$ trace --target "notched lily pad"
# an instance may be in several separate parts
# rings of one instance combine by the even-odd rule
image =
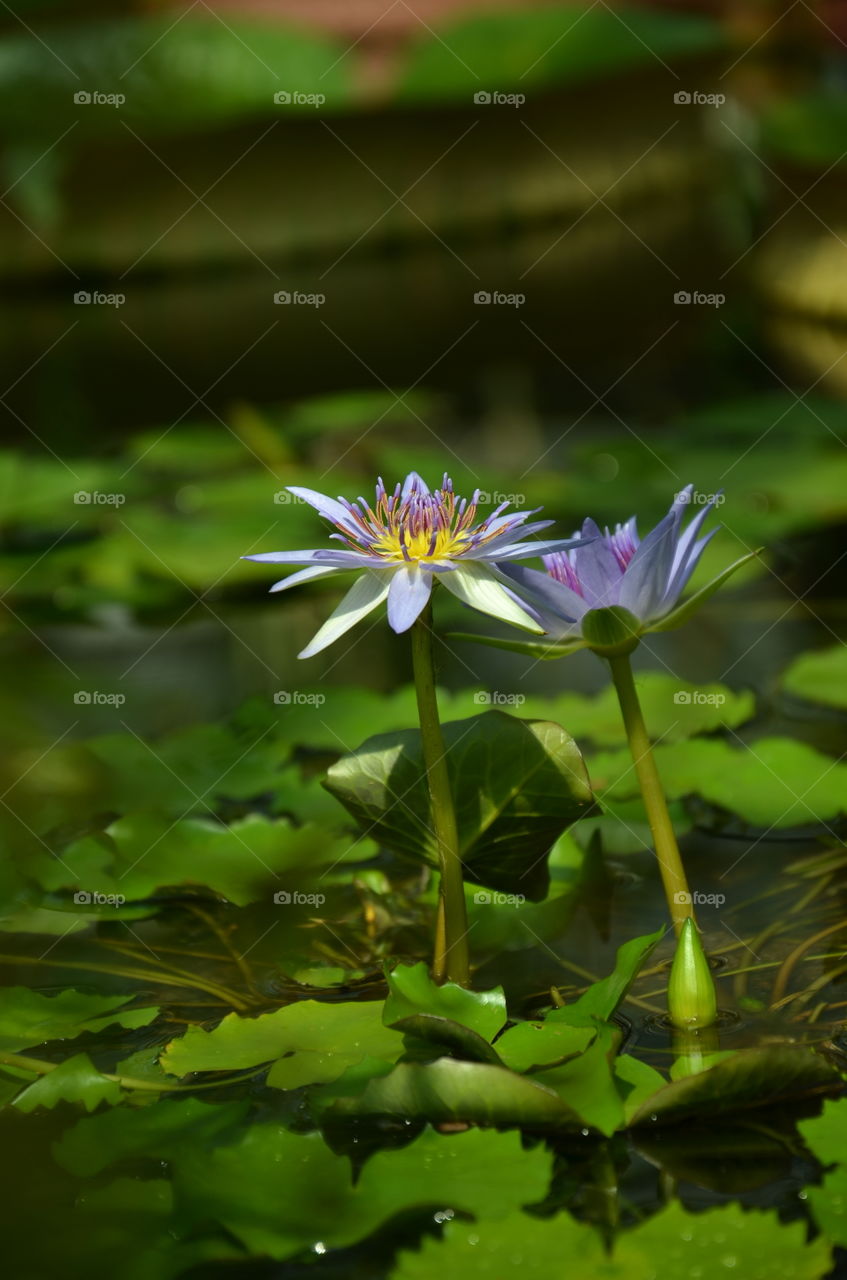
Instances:
[[[843,1081],[836,1068],[813,1050],[800,1046],[742,1049],[707,1070],[670,1083],[645,1100],[631,1118],[632,1126],[677,1123],[696,1115],[716,1116],[754,1107],[766,1106],[781,1100],[818,1094],[843,1088]]]
[[[480,716],[443,725],[466,879],[487,887],[540,901],[550,885],[546,856],[564,829],[591,810],[593,801],[585,765],[574,739],[560,726],[548,721],[523,720],[493,710]],[[430,818],[419,731],[408,730],[369,738],[357,751],[341,759],[329,769],[325,785],[374,839],[414,861],[438,865]]]

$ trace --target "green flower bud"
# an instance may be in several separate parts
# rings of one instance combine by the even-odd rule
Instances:
[[[668,989],[668,1006],[670,1018],[674,1025],[681,1028],[708,1027],[714,1023],[717,1015],[716,993],[710,968],[702,946],[696,925],[690,917],[685,920],[678,942],[670,974]]]
[[[583,641],[597,654],[604,657],[622,656],[630,653],[638,646],[641,624],[633,613],[620,605],[588,610],[583,616],[581,624]]]

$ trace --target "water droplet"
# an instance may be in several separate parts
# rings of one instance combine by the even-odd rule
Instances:
[[[313,1246],[313,1251],[317,1254],[322,1255],[326,1253],[326,1245],[322,1242],[316,1242]]]

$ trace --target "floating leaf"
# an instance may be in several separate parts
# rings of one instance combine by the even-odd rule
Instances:
[[[437,984],[431,978],[426,964],[420,963],[414,966],[398,965],[388,973],[389,994],[385,1002],[383,1019],[386,1025],[390,1026],[397,1021],[419,1013],[436,1015],[450,1020],[470,1029],[490,1042],[507,1020],[505,995],[501,986],[485,992],[474,992],[452,983]]]
[[[329,1112],[340,1116],[396,1116],[405,1119],[425,1119],[432,1123],[459,1121],[484,1125],[518,1126],[543,1129],[579,1128],[583,1123],[581,1117],[567,1106],[553,1091],[502,1067],[481,1063],[442,1058],[427,1065],[401,1063],[388,1075],[371,1081],[358,1098],[336,1100]]]
[[[777,1275],[793,1280],[820,1280],[830,1266],[830,1248],[822,1239],[806,1245],[804,1223],[782,1224],[775,1212],[744,1211],[735,1204],[692,1214],[676,1203],[618,1237],[610,1259],[598,1231],[564,1214],[540,1220],[518,1213],[501,1220],[474,1224],[453,1220],[445,1225],[443,1242],[427,1239],[416,1253],[402,1252],[390,1280],[474,1280],[502,1275],[503,1260],[508,1258],[523,1276],[544,1280],[562,1272],[563,1259],[578,1259],[579,1280],[691,1280],[691,1276],[716,1277],[731,1268],[751,1280],[770,1280]]]
[[[523,721],[496,710],[470,720],[445,723],[444,733],[456,806],[461,852],[467,878],[505,892],[517,892],[534,901],[544,897],[550,880],[545,856],[563,830],[589,809],[592,799],[582,758],[572,738],[559,726],[549,722]],[[328,771],[326,786],[374,838],[411,859],[437,865],[437,853],[429,819],[429,805],[418,731],[372,737],[353,754],[344,757]]]
[[[832,818],[844,811],[847,791],[847,766],[804,743],[786,738],[762,738],[741,746],[714,739],[693,739],[670,746],[659,745],[653,753],[667,794],[673,799],[698,794],[711,803],[735,813],[753,825],[782,828]],[[597,754],[590,762],[592,780],[601,802],[608,795],[613,802],[635,796],[638,786],[629,752]]]
[[[503,1063],[512,1070],[519,1072],[532,1071],[582,1052],[594,1038],[596,1030],[587,1026],[577,1027],[538,1021],[520,1023],[506,1030],[496,1041],[496,1050]]]
[[[812,702],[847,710],[847,645],[838,644],[831,647],[802,654],[792,662],[782,676],[781,684],[785,692]]]
[[[298,877],[297,890],[303,893],[322,867],[345,860],[355,861],[367,859],[375,849],[368,841],[330,835],[316,827],[295,827],[285,820],[271,821],[259,815],[250,815],[227,826],[208,819],[188,818],[176,823],[156,815],[138,813],[117,820],[101,835],[83,837],[64,851],[61,860],[43,858],[38,874],[43,886],[52,890],[75,889],[134,900],[145,899],[164,887],[206,887],[240,906],[291,888],[291,877]]]
[[[809,1048],[797,1046],[741,1049],[706,1070],[669,1083],[645,1100],[631,1118],[632,1126],[677,1123],[698,1115],[716,1116],[752,1107],[767,1106],[779,1100],[831,1092],[841,1087],[841,1077],[836,1068]]]
[[[613,1073],[614,1056],[620,1039],[620,1032],[607,1026],[600,1026],[594,1041],[586,1051],[561,1066],[546,1069],[532,1078],[556,1091],[562,1100],[580,1116],[584,1123],[608,1136],[623,1127],[625,1116],[622,1096]]]
[[[274,1087],[289,1089],[337,1079],[347,1068],[370,1056],[393,1062],[403,1051],[402,1036],[383,1026],[381,1001],[332,1003],[307,1000],[252,1018],[231,1014],[210,1031],[191,1026],[183,1037],[171,1041],[160,1060],[163,1069],[178,1076],[200,1071],[230,1071],[274,1062],[267,1082]]]
[[[158,1008],[127,1009],[128,997],[124,995],[92,995],[69,989],[50,996],[22,987],[0,988],[0,1050],[16,1052],[55,1040],[73,1039],[84,1031],[95,1032],[111,1025],[133,1028],[149,1024],[158,1014]]]
[[[210,1104],[191,1099],[177,1101],[168,1099],[139,1110],[123,1108],[105,1112],[80,1121],[65,1132],[53,1148],[54,1157],[62,1168],[80,1177],[90,1177],[120,1161],[148,1158],[159,1164],[173,1159],[185,1148],[204,1148],[213,1143],[233,1136],[249,1111],[249,1102]]]
[[[462,1060],[503,1065],[498,1054],[485,1039],[465,1026],[446,1018],[429,1014],[416,1014],[391,1023],[392,1029],[406,1036],[406,1058],[429,1059],[449,1054]]]
[[[95,1069],[87,1054],[81,1053],[66,1060],[36,1080],[17,1097],[14,1104],[21,1111],[28,1113],[40,1106],[51,1108],[61,1101],[81,1103],[89,1113],[94,1111],[99,1104],[104,1101],[112,1105],[119,1103],[123,1096],[121,1088],[117,1082],[108,1079]]]
[[[175,1163],[174,1180],[183,1228],[210,1222],[220,1223],[249,1249],[278,1259],[319,1242],[325,1247],[340,1247],[362,1239],[393,1214],[414,1208],[468,1213],[486,1219],[505,1214],[524,1203],[543,1198],[548,1188],[551,1159],[543,1147],[524,1152],[518,1135],[472,1131],[444,1138],[429,1130],[401,1150],[380,1151],[367,1161],[354,1187],[349,1161],[332,1154],[319,1134],[294,1134],[275,1123],[253,1124],[236,1142],[208,1151],[196,1148],[186,1150]]]
[[[563,1022],[573,1026],[592,1026],[609,1020],[624,997],[643,964],[664,936],[664,927],[654,933],[631,939],[618,948],[614,970],[610,975],[593,984],[572,1004],[551,1011],[547,1016],[547,1021],[553,1024]]]

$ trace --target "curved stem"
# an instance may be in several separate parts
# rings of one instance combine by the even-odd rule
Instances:
[[[656,765],[634,682],[629,656],[623,655],[608,659],[624,722],[629,745],[648,817],[666,896],[675,932],[678,937],[686,918],[694,918],[692,899],[669,814],[663,788]]]
[[[439,981],[449,980],[466,987],[469,983],[469,954],[467,936],[468,929],[461,856],[445,746],[437,708],[432,647],[431,608],[430,604],[414,624],[411,631],[413,666],[424,763],[427,777],[431,820],[436,842],[441,873],[440,892],[440,918],[436,930],[433,976]]]

